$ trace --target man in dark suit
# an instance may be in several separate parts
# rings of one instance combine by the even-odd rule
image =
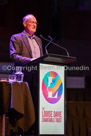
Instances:
[[[38,58],[43,55],[42,47],[42,43],[40,38],[33,34],[36,32],[37,26],[37,21],[35,17],[33,15],[29,14],[30,15],[26,15],[23,19],[23,25],[25,30],[22,32],[18,34],[16,34],[12,36],[11,35],[10,44],[10,56],[11,58],[15,64],[16,65],[20,65],[20,66],[27,63],[28,62],[32,61],[37,58]]]
[[[37,19],[33,16],[35,15],[29,14],[27,15],[23,18],[23,21],[24,31],[20,33],[12,35],[10,41],[10,56],[12,60],[13,61],[15,66],[22,66],[22,67],[27,64],[27,63],[32,61],[42,56],[43,56],[42,46],[42,42],[41,39],[34,34],[36,32],[37,26]],[[24,81],[26,81],[30,84],[29,85],[32,96],[35,108],[35,111],[37,111],[37,110],[36,106],[37,108],[38,103],[36,103],[36,100],[38,96],[37,93],[38,95],[38,87],[36,86],[36,82],[38,77],[38,73],[36,76],[37,71],[27,71],[25,72],[24,73]]]

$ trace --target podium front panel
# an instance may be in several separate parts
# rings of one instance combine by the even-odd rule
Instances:
[[[39,66],[39,135],[54,135],[64,135],[64,129],[65,124],[64,113],[64,101],[65,83],[65,70],[64,66],[55,65],[40,63]]]

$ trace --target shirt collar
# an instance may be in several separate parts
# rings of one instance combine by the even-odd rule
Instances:
[[[27,37],[27,38],[34,39],[35,39],[35,35],[34,35],[31,37],[25,30],[25,33]]]

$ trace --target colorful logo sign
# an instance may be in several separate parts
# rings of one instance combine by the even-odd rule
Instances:
[[[53,71],[49,71],[51,72],[46,73],[43,79],[42,84],[42,90],[44,98],[48,101],[46,102],[48,102],[52,104],[57,103],[60,99],[62,95],[63,91],[63,84],[61,79],[59,75],[55,72]]]

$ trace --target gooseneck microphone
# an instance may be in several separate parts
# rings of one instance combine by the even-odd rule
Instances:
[[[47,40],[49,39],[44,38],[41,34],[40,37],[46,41],[48,41],[48,43],[45,47],[46,54],[48,54],[47,48],[50,43],[52,43],[53,39]]]
[[[62,46],[60,46],[60,45],[53,42],[53,38],[50,35],[48,36],[49,39],[48,39],[42,36],[41,34],[40,37],[49,43],[46,45],[47,46],[46,48],[48,47],[49,44],[52,43],[54,45],[64,50],[69,58],[69,53],[68,50]],[[48,51],[47,51],[47,54],[48,54]],[[51,39],[49,40],[49,39]]]

